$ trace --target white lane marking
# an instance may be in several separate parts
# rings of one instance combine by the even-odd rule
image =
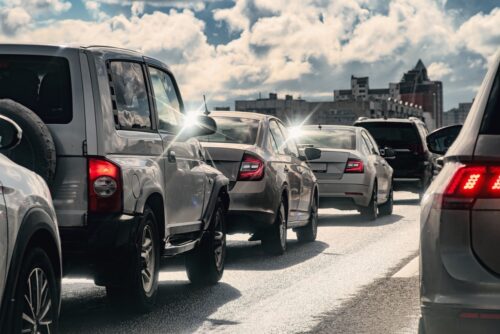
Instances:
[[[416,276],[419,274],[419,257],[417,256],[395,274],[391,277],[396,278],[408,278]]]

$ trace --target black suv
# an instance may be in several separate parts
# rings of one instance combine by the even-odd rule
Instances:
[[[380,147],[384,147],[392,148],[396,155],[392,158],[387,158],[388,162],[394,170],[394,184],[396,189],[401,190],[407,190],[417,192],[422,195],[431,181],[433,176],[433,155],[428,149],[426,143],[426,138],[428,131],[424,122],[414,116],[407,119],[376,119],[360,118],[353,125],[367,129],[377,142]]]

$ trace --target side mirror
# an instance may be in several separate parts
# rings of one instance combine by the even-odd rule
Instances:
[[[321,158],[322,153],[321,150],[320,150],[316,148],[308,147],[304,149],[304,155],[301,160],[305,161],[314,160]]]
[[[186,140],[190,138],[201,136],[205,136],[210,135],[215,133],[217,129],[216,123],[214,119],[208,116],[204,115],[197,115],[196,117],[192,117],[188,119],[189,124],[185,124],[181,131],[179,135],[179,140]]]
[[[427,146],[431,152],[440,155],[444,155],[454,142],[460,132],[462,128],[462,125],[453,125],[438,129],[429,134],[426,138]]]
[[[380,155],[385,158],[385,159],[390,160],[395,158],[395,153],[393,149],[389,147],[384,147],[386,148],[380,149]]]
[[[11,119],[4,116],[0,115],[0,150],[8,150],[13,148],[17,146],[21,142],[22,136],[22,131],[20,127],[13,121]]]

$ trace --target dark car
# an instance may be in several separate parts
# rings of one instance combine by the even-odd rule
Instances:
[[[391,158],[386,158],[388,162],[394,170],[394,185],[396,190],[407,190],[423,194],[432,180],[434,164],[433,159],[433,155],[429,150],[426,143],[426,138],[428,131],[424,122],[417,118],[411,117],[407,119],[360,119],[353,124],[367,129],[380,147],[387,147],[393,149],[395,156]]]

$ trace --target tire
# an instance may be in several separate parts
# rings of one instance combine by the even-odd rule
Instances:
[[[418,334],[424,334],[426,333],[424,323],[424,321],[422,317],[419,318],[418,329]]]
[[[107,296],[114,305],[129,308],[138,313],[146,313],[152,310],[156,301],[158,290],[158,279],[160,262],[159,237],[157,227],[157,222],[153,211],[148,207],[146,207],[136,233],[134,243],[133,253],[130,259],[129,267],[124,270],[125,274],[123,279],[124,284],[119,286],[111,285],[106,285]]]
[[[305,227],[297,228],[296,231],[297,238],[299,242],[311,242],[315,241],[317,236],[318,222],[318,212],[317,199],[314,197],[311,203],[310,212],[309,223]]]
[[[380,215],[385,216],[392,215],[393,211],[393,202],[394,204],[393,197],[393,191],[392,186],[389,195],[389,197],[385,203],[380,205],[379,207],[379,211]]]
[[[281,255],[285,253],[287,245],[286,246],[287,238],[287,217],[286,213],[285,208],[284,198],[283,197],[277,212],[275,221],[271,228],[267,232],[263,237],[262,241],[262,245],[264,250],[267,254],[274,255]]]
[[[378,213],[377,192],[377,184],[375,183],[370,201],[368,206],[366,207],[362,207],[360,211],[361,211],[361,215],[366,219],[370,221],[372,221],[376,220]]]
[[[7,332],[19,334],[23,332],[34,333],[52,333],[57,332],[60,300],[60,284],[56,275],[52,264],[46,252],[42,249],[37,247],[28,251],[24,258],[15,290],[13,308],[13,330]]]
[[[14,101],[7,99],[2,99],[0,102],[0,114],[5,116],[16,122],[21,128],[23,132],[21,143],[10,151],[4,153],[12,160],[22,166],[33,171],[42,177],[50,187],[54,179],[56,170],[56,151],[53,139],[49,130],[42,120],[32,111],[24,106]]]
[[[204,234],[198,246],[192,251],[186,255],[185,264],[188,278],[193,284],[202,286],[213,285],[220,281],[223,275],[224,271],[226,252],[226,228],[224,204],[221,198],[218,198],[211,222],[209,228]]]

